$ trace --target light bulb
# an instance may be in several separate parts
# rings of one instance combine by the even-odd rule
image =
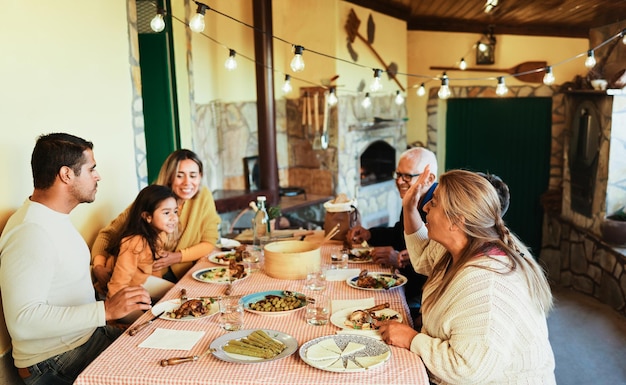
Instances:
[[[328,105],[332,107],[338,103],[338,97],[337,99],[335,88],[331,88],[329,91],[329,93],[327,101]]]
[[[295,72],[299,72],[304,70],[305,66],[304,60],[303,60],[302,56],[304,48],[305,47],[299,46],[301,45],[296,45],[294,49],[294,56],[290,64],[291,69]]]
[[[285,76],[285,80],[283,84],[282,89],[283,93],[286,94],[290,93],[292,90],[292,86],[290,80],[290,75],[286,74]]]
[[[508,93],[508,89],[505,83],[504,79],[505,78],[501,76],[499,77],[498,78],[498,83],[495,91],[498,96],[504,96]]]
[[[594,53],[594,50],[589,50],[587,54],[587,57],[584,64],[586,68],[591,69],[596,65],[596,61]]]
[[[479,41],[478,46],[479,51],[484,52],[487,50],[487,45],[484,43],[480,42]]]
[[[425,95],[426,91],[425,90],[425,84],[423,83],[422,82],[420,86],[417,90],[417,96],[421,97]]]
[[[364,98],[361,103],[362,107],[366,109],[370,108],[372,104],[371,101],[369,94],[370,93],[366,93]]]
[[[438,95],[440,99],[447,99],[451,96],[451,92],[448,85],[448,79],[445,75],[441,80],[441,86],[438,92]]]
[[[157,10],[157,14],[153,17],[150,23],[151,29],[155,32],[160,32],[164,30],[165,26],[165,22],[163,16],[163,11],[164,10],[161,9]]]
[[[401,94],[399,90],[396,91],[396,96],[394,100],[397,105],[402,105],[404,102],[404,98],[402,94]]]
[[[229,51],[229,57],[226,59],[225,64],[225,68],[229,71],[231,71],[237,68],[237,61],[235,60],[236,52],[235,50],[231,49]]]
[[[624,29],[620,34],[623,39],[622,38],[622,43],[626,45],[626,29]]]
[[[370,90],[374,92],[381,90],[383,88],[381,80],[381,76],[382,70],[380,69],[374,69],[374,77],[373,81],[370,86]]]
[[[467,63],[464,59],[463,57],[460,62],[459,67],[461,70],[465,70],[467,67]]]
[[[545,66],[545,74],[543,78],[543,83],[546,85],[551,85],[555,82],[555,78],[552,72],[552,68],[551,66],[547,66],[546,68]]]
[[[196,14],[192,17],[189,23],[189,26],[192,31],[199,33],[203,32],[205,28],[205,22],[204,17],[206,10],[210,8],[204,4],[198,3]]]

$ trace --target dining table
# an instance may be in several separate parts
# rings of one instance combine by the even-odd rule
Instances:
[[[388,345],[390,356],[382,365],[355,371],[328,371],[309,364],[300,355],[300,347],[309,341],[326,336],[338,335],[347,331],[330,322],[324,325],[309,325],[305,318],[306,308],[281,315],[264,314],[244,310],[243,330],[269,330],[293,337],[297,343],[297,350],[279,360],[228,362],[210,350],[211,342],[237,333],[222,329],[219,324],[219,312],[206,317],[185,321],[157,318],[132,336],[129,330],[154,318],[152,311],[148,311],[139,318],[79,375],[74,384],[79,385],[177,385],[189,384],[224,385],[299,384],[334,385],[338,384],[355,385],[372,384],[429,385],[426,368],[418,355],[406,349]],[[402,287],[385,290],[363,290],[348,284],[348,280],[339,275],[341,279],[328,279],[324,293],[335,303],[354,304],[367,300],[377,304],[386,303],[400,315],[403,322],[413,325]],[[162,303],[179,299],[183,290],[187,298],[218,297],[223,295],[227,285],[221,283],[205,282],[194,277],[195,272],[220,265],[210,261],[208,256],[200,259],[154,307]],[[230,296],[239,296],[268,291],[289,291],[308,295],[304,279],[287,280],[270,277],[262,268],[232,283]],[[188,350],[144,347],[146,341],[157,332],[177,333],[182,332],[195,333],[197,340]],[[321,267],[327,270],[328,278],[341,272],[331,270],[331,254],[341,253],[342,243],[337,241],[320,241]],[[349,262],[347,272],[356,272],[366,269],[370,272],[389,272],[389,269],[369,261],[358,263]],[[162,366],[161,361],[171,358],[197,356],[196,360],[173,365]],[[377,343],[385,344],[378,338]]]

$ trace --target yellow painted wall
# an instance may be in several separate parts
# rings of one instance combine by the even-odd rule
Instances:
[[[407,35],[407,49],[410,74],[435,78],[440,75],[441,71],[430,70],[431,66],[449,67],[456,66],[463,56],[470,67],[476,67],[474,45],[482,36],[477,34],[416,31],[409,31]],[[588,50],[588,39],[503,35],[497,35],[495,64],[487,66],[481,64],[480,68],[497,68],[508,69],[526,61],[545,61],[550,65],[564,61]],[[426,82],[427,94],[429,88],[439,88],[441,81],[414,77],[409,77],[408,82],[410,89],[407,100],[409,120],[407,127],[407,142],[411,143],[418,140],[426,144],[426,97],[417,97],[415,91],[422,82]],[[497,85],[496,77],[505,74],[499,73],[449,71],[450,86],[459,85],[465,86],[474,85]],[[585,75],[587,71],[584,65],[584,57],[553,67],[557,85],[573,80],[576,75]],[[525,83],[513,78],[506,78],[506,85],[536,85],[536,83]],[[459,80],[468,78],[481,78],[481,80]]]
[[[102,177],[95,202],[78,206],[70,216],[83,236],[90,242],[100,228],[132,201],[138,190],[135,168],[131,107],[132,95],[129,61],[129,45],[126,3],[106,0],[83,1],[59,0],[36,4],[19,1],[4,2],[2,9],[4,16],[0,28],[0,45],[2,52],[0,59],[0,123],[1,131],[0,156],[0,228],[4,227],[9,215],[15,211],[32,192],[32,177],[30,167],[30,156],[37,137],[45,133],[65,131],[93,141],[97,168]],[[7,348],[9,341],[3,338],[0,342],[1,352]]]

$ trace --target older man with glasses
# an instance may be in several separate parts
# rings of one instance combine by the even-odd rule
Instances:
[[[426,277],[416,273],[411,265],[404,238],[403,212],[401,212],[399,220],[393,227],[377,227],[369,229],[358,226],[348,231],[346,239],[354,245],[359,245],[365,241],[375,249],[372,254],[375,262],[384,265],[389,265],[397,267],[403,275],[407,276],[408,281],[405,287],[405,293],[414,317],[417,315],[421,296],[421,289]],[[420,147],[416,147],[406,150],[400,157],[394,176],[401,199],[428,165],[430,169],[427,183],[431,186],[419,203],[418,208],[424,223],[426,214],[423,210],[424,205],[430,200],[437,183],[437,162],[435,154],[427,149]]]

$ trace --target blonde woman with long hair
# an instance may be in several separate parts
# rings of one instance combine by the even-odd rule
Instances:
[[[424,180],[420,177],[403,198],[405,236],[412,263],[417,272],[429,277],[424,286],[422,302],[422,314],[423,326],[419,332],[405,324],[389,322],[381,326],[380,331],[386,343],[409,349],[421,357],[435,384],[555,384],[554,369],[554,357],[548,338],[546,317],[552,306],[552,296],[549,284],[542,269],[522,242],[507,228],[502,219],[500,201],[495,189],[484,177],[468,171],[452,170],[441,175],[432,199],[425,207],[427,225],[423,222],[417,210],[416,204],[426,189]]]

